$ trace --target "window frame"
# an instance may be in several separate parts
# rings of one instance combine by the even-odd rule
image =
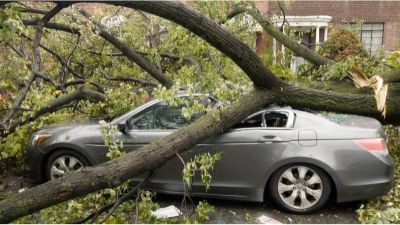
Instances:
[[[383,46],[384,42],[384,33],[385,23],[383,22],[366,22],[368,23],[363,23],[360,30],[360,39],[368,53],[370,55],[374,54],[372,52],[376,53],[378,51],[372,51],[372,46]],[[378,37],[373,37],[374,31],[377,32],[377,31],[382,32],[381,42],[382,43],[378,45],[371,43],[373,42],[373,38],[377,38]],[[370,42],[368,45],[364,43],[363,37],[363,31],[364,32],[369,32],[371,33],[369,37],[368,38],[370,38]],[[380,30],[373,29],[375,25],[382,25],[382,29]],[[371,25],[371,28],[369,29],[363,29],[364,24],[365,25]],[[368,37],[364,37],[365,38],[367,38]]]
[[[262,129],[266,129],[270,130],[271,129],[275,130],[284,129],[293,129],[294,127],[295,120],[296,116],[294,112],[291,110],[280,109],[274,110],[268,109],[266,110],[260,111],[252,114],[242,121],[242,122],[260,114],[262,114],[262,127],[258,127],[238,128],[234,128],[231,130],[247,130]],[[285,127],[267,127],[266,125],[265,114],[271,112],[273,112],[284,113],[288,115],[288,120]]]
[[[163,131],[171,131],[176,130],[181,128],[169,129],[162,129],[158,128],[150,129],[130,129],[127,123],[128,123],[129,120],[134,117],[137,116],[143,112],[158,104],[165,102],[166,101],[159,100],[158,101],[153,104],[152,104],[145,108],[130,116],[125,122],[126,123],[128,127],[127,131],[130,132],[136,131],[145,132],[154,131],[158,132]]]

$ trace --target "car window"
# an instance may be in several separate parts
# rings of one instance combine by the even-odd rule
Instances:
[[[273,111],[269,112],[267,111],[264,115],[266,127],[278,127],[276,128],[283,127],[287,127],[288,117],[289,116],[287,112],[283,112]]]
[[[127,123],[129,130],[139,130],[162,129],[177,129],[184,126],[188,125],[191,121],[195,119],[195,117],[189,121],[183,117],[181,113],[182,107],[180,106],[175,107],[171,107],[168,103],[164,102],[159,102],[152,106],[135,115],[128,120]]]
[[[246,119],[232,127],[234,129],[246,128],[263,127],[264,127],[263,124],[262,112],[251,117]]]

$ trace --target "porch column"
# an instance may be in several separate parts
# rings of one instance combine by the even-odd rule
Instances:
[[[327,41],[328,37],[328,27],[324,27],[324,42]]]

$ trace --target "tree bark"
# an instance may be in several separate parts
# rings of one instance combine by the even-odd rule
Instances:
[[[120,185],[126,180],[149,170],[159,167],[169,159],[175,156],[175,153],[184,151],[213,135],[217,134],[225,130],[244,119],[248,115],[274,101],[275,95],[271,92],[255,89],[224,110],[217,116],[210,114],[204,116],[190,125],[139,149],[129,153],[122,157],[105,163],[98,166],[86,168],[78,172],[74,172],[59,179],[34,187],[0,202],[0,223],[8,223],[22,216],[30,214],[36,211],[64,201],[90,193],[101,189],[115,187]]]
[[[79,28],[72,27],[64,24],[48,22],[45,26],[46,28],[56,30],[62,31],[73,34],[81,34],[81,32]],[[22,21],[24,25],[29,26],[35,26],[39,24],[40,19],[36,19],[28,20],[23,19]]]
[[[329,111],[341,113],[355,114],[368,116],[376,118],[383,123],[400,124],[400,100],[398,96],[388,96],[386,104],[387,104],[387,117],[383,118],[381,114],[377,109],[375,97],[373,95],[355,94],[340,93],[324,91],[314,89],[291,86],[288,86],[283,89],[281,94],[278,95],[280,102],[291,106],[297,108]]]
[[[397,70],[392,70],[379,75],[379,74],[377,75],[381,76],[386,83],[391,83],[400,82],[400,69],[395,69]]]

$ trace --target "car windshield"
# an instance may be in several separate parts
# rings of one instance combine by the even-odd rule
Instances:
[[[204,115],[204,112],[200,112],[193,115],[191,119],[187,120],[181,116],[182,112],[182,106],[175,107],[171,107],[167,102],[162,101],[155,104],[146,107],[138,113],[133,116],[136,118],[134,123],[132,118],[130,118],[128,123],[131,123],[132,128],[137,127],[141,129],[153,129],[157,128],[168,129],[175,129],[186,125]],[[217,100],[211,97],[207,96],[195,96],[198,97],[200,103],[207,107],[207,106],[211,106],[213,108],[221,107],[221,103]],[[127,116],[131,112],[125,113],[113,119],[113,121],[117,121]],[[186,98],[183,95],[182,98]]]
[[[353,119],[357,116],[345,114],[339,114],[324,112],[317,112],[319,113],[315,113],[315,115],[322,117],[331,121],[332,122],[339,124],[347,123],[345,122]]]
[[[351,126],[356,127],[373,128],[379,127],[381,126],[380,122],[372,118],[362,116],[346,114],[341,114],[325,112],[314,112],[315,115],[322,117],[330,121],[340,125],[343,126]]]

